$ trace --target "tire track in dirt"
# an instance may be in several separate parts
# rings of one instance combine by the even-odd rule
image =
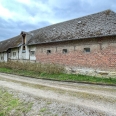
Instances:
[[[116,115],[116,87],[104,86],[94,85],[96,86],[92,85],[86,84],[88,85],[78,84],[73,84],[73,86],[71,86],[71,83],[58,82],[36,79],[29,78],[20,76],[5,74],[0,74],[0,86],[5,87],[26,93],[34,96],[43,98],[57,100],[63,102],[69,102],[67,103],[78,105],[82,107],[86,107],[90,109],[106,112]],[[40,86],[44,86],[47,88],[35,88],[29,85],[32,85],[30,84],[35,84]],[[28,84],[28,85],[29,86],[25,86],[21,83],[24,82]],[[57,90],[63,90],[62,92],[58,92]],[[53,88],[53,91],[51,88],[49,91],[49,87]],[[105,103],[103,99],[107,100],[105,101]],[[93,96],[94,94],[94,98]],[[94,88],[96,89],[93,89]],[[87,98],[88,97],[90,98]]]

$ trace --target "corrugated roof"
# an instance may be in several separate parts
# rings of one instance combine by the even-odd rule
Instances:
[[[94,14],[79,18],[75,19],[60,23],[49,26],[39,29],[31,31],[30,33],[33,35],[31,39],[29,40],[28,45],[38,44],[45,43],[61,41],[64,41],[76,39],[81,39],[94,37],[105,36],[112,35],[116,35],[116,13],[110,10],[105,10],[105,11]]]
[[[18,36],[8,39],[4,41],[1,41],[0,44],[0,52],[6,51],[10,48],[14,48],[19,46],[22,42],[22,38],[21,35],[18,35]]]

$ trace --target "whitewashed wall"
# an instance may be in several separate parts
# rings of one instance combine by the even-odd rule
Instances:
[[[19,49],[19,59],[22,60],[29,60],[29,47],[27,46],[24,47],[26,48],[25,52],[23,52],[22,47],[22,45]]]
[[[16,49],[11,49],[11,60],[18,60],[18,54],[19,56],[18,52],[18,48],[14,48]],[[15,54],[17,55],[13,56],[13,52],[17,53]]]
[[[35,62],[36,58],[35,54],[32,55],[31,53],[33,50],[36,54],[36,46],[29,46],[30,52],[30,60],[34,60]]]
[[[26,48],[25,52],[23,52],[22,47],[21,45],[19,48],[13,48],[11,49],[10,58],[12,60],[25,60],[36,61],[36,55],[35,57],[36,50],[36,46],[25,46]],[[3,52],[5,53],[0,53],[0,58],[0,62],[4,62],[3,61],[7,62],[7,58],[8,60],[7,56],[7,52]],[[31,54],[31,52],[34,52],[34,54]],[[2,60],[1,58],[2,56],[3,58]],[[12,54],[15,53],[15,55]]]
[[[4,61],[7,62],[7,52],[4,52]]]
[[[0,62],[7,62],[7,53],[5,52],[1,53],[0,54]],[[3,59],[1,59],[2,56]]]

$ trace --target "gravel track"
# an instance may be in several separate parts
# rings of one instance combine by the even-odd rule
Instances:
[[[6,88],[14,93],[17,93],[17,96],[21,99],[27,99],[27,95],[28,96],[28,100],[33,102],[34,104],[31,111],[30,112],[27,116],[31,116],[33,113],[33,116],[81,116],[116,116],[116,87],[114,86],[103,86],[99,85],[83,84],[66,82],[62,82],[46,80],[32,78],[8,74],[0,73],[0,86],[4,88]],[[48,115],[48,110],[47,110],[43,112],[40,111],[41,107],[45,107],[46,106],[50,113]],[[49,102],[50,100],[50,104],[46,104]]]

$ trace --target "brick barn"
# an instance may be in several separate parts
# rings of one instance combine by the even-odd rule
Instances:
[[[87,71],[90,70],[94,71],[98,70],[103,71],[111,71],[115,72],[116,70],[116,13],[110,10],[106,10],[101,12],[90,15],[75,19],[60,23],[52,25],[42,28],[28,32],[26,32],[22,31],[20,35],[17,36],[7,40],[3,41],[0,42],[0,61],[17,60],[24,60],[34,62],[38,62],[55,63],[62,64],[75,70]]]

